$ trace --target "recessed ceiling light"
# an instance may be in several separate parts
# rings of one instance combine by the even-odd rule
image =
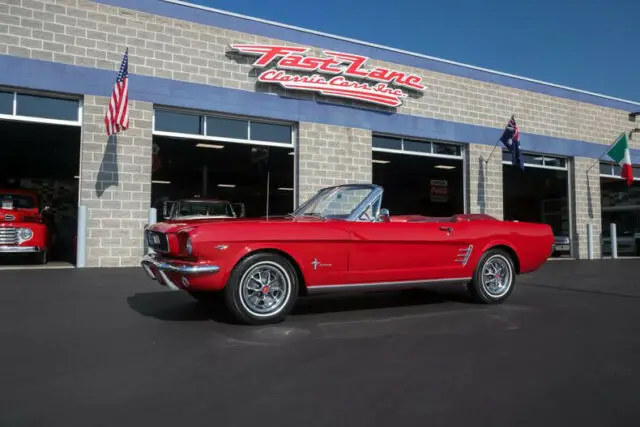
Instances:
[[[218,187],[220,187],[233,188],[237,186],[233,184],[232,184],[218,184]]]
[[[295,155],[295,152],[291,151],[293,152],[289,152],[288,155]]]
[[[285,191],[293,191],[293,188],[285,187],[279,187],[276,189],[280,190]]]
[[[375,163],[386,164],[391,162],[387,160],[381,160],[373,159],[372,162]]]
[[[76,179],[79,179],[79,176],[77,175],[73,177]]]
[[[440,169],[444,169],[448,170],[451,169],[455,169],[455,166],[445,165],[436,165],[435,168]]]
[[[195,147],[206,148],[222,149],[225,147],[222,145],[210,144],[202,143],[198,143]]]
[[[156,180],[152,180],[152,183],[157,184],[168,184],[172,183],[170,181]]]

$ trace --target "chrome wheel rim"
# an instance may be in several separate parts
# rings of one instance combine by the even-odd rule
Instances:
[[[286,303],[289,299],[291,290],[291,281],[288,274],[283,267],[274,262],[268,261],[263,261],[257,263],[247,270],[241,278],[239,290],[240,294],[240,300],[244,308],[254,316],[263,317],[273,316],[278,313],[285,307]]]
[[[489,296],[496,298],[504,296],[510,289],[513,279],[513,274],[510,263],[504,256],[498,255],[494,255],[485,262],[482,272],[482,287]]]

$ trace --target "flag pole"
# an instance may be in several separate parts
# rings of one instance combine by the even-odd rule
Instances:
[[[490,154],[486,160],[484,161],[488,164],[489,161],[493,155],[495,150],[500,142],[501,142],[499,137],[494,145],[492,150]],[[507,124],[507,125],[503,131],[503,136],[504,134],[504,133],[508,127],[511,120],[515,120],[515,116],[516,115],[512,114],[510,120]]]
[[[488,165],[488,163],[492,156],[497,146],[500,142],[499,138],[494,145],[492,150],[490,154],[486,160],[485,161]]]
[[[605,151],[597,158],[591,166],[587,169],[586,173],[588,173],[597,163],[598,165],[600,161],[604,155],[608,153],[612,146],[613,145],[607,145],[607,147]],[[622,132],[616,139],[617,140],[621,135],[626,134],[626,132]]]

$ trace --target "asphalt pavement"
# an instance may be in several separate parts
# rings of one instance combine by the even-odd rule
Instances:
[[[0,427],[26,426],[64,427],[187,426],[228,427],[260,425],[264,427],[483,426],[491,427],[560,426],[640,426],[640,260],[552,261],[537,273],[521,277],[510,301],[498,306],[472,305],[459,287],[442,287],[425,291],[305,298],[286,322],[266,327],[231,325],[183,293],[164,290],[137,269],[105,269],[0,271]]]

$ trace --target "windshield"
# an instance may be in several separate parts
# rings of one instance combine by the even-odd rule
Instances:
[[[354,211],[372,192],[371,186],[360,186],[356,185],[350,186],[348,185],[324,189],[317,193],[313,198],[296,210],[293,214],[295,216],[319,216],[325,218],[329,217],[334,218],[348,218]]]
[[[2,193],[0,196],[0,208],[7,209],[32,209],[36,208],[36,202],[34,198],[29,196],[18,194],[6,193]]]
[[[235,215],[233,209],[229,203],[221,201],[186,201],[180,202],[178,214],[180,216],[229,216],[234,217]]]

